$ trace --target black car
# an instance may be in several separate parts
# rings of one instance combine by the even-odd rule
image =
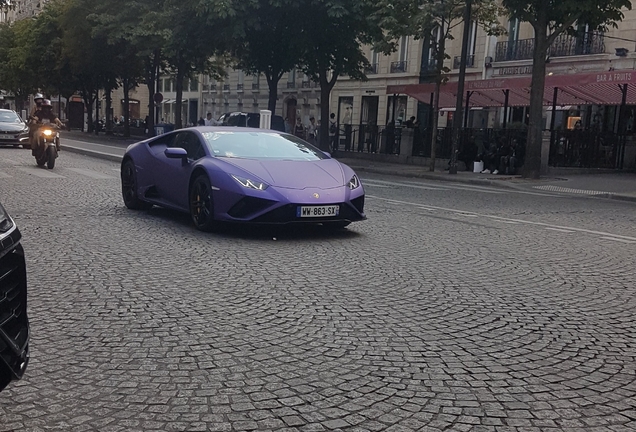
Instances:
[[[222,115],[219,119],[223,126],[232,126],[256,128],[260,128],[260,113],[232,112]],[[285,132],[285,128],[284,119],[280,116],[276,115],[272,115],[271,124],[271,129],[276,131]]]
[[[0,204],[0,391],[6,387],[11,381],[21,378],[26,370],[29,358],[29,323],[27,315],[27,283],[24,251],[20,243],[21,235],[16,225]]]
[[[0,109],[0,145],[11,145],[15,147],[21,145],[25,148],[30,148],[29,139],[28,126],[15,111],[6,109]]]

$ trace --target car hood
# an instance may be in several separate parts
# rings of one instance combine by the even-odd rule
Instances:
[[[10,123],[0,122],[0,132],[20,132],[24,130],[26,125],[22,123]]]
[[[336,159],[325,159],[314,161],[296,161],[274,160],[276,161],[230,158],[222,158],[225,162],[239,168],[248,173],[273,186],[292,189],[319,188],[325,189],[343,186],[345,181],[341,164]]]

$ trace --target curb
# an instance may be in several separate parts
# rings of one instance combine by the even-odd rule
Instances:
[[[430,174],[424,172],[420,173],[415,172],[409,173],[395,171],[391,171],[380,168],[359,166],[348,164],[347,165],[358,172],[365,172],[411,178],[417,178],[448,182],[470,184],[484,186],[492,186],[507,189],[516,189],[515,186],[506,184],[499,180],[477,179],[468,179],[456,177],[448,177],[440,175]]]
[[[602,194],[594,195],[591,197],[595,198],[608,199],[621,201],[626,202],[635,202],[636,204],[636,196],[632,196],[612,193],[606,193]]]
[[[121,162],[123,158],[122,156],[91,150],[65,145],[61,145],[61,150],[83,155],[117,162]]]

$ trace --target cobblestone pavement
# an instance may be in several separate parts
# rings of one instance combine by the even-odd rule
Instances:
[[[317,229],[287,231],[233,230],[207,235],[193,230],[187,216],[156,208],[144,213],[125,210],[119,195],[118,164],[63,152],[54,171],[36,169],[28,151],[0,148],[0,198],[21,227],[28,258],[33,357],[25,378],[0,394],[0,431],[220,431],[271,430],[306,431],[636,431],[636,333],[635,328],[636,232],[634,204],[578,197],[553,196],[547,192],[529,193],[366,175],[369,220],[336,235]]]

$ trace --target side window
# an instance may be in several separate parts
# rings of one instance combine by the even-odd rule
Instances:
[[[173,147],[177,147],[185,149],[189,158],[193,160],[197,160],[205,156],[205,152],[202,144],[199,138],[195,133],[189,132],[180,132],[176,137]]]
[[[239,121],[240,116],[235,114],[230,114],[227,121],[227,125],[230,126],[240,126]]]
[[[175,139],[176,134],[172,133],[162,135],[149,143],[148,145],[152,148],[154,147],[159,148],[163,146],[169,147],[173,147],[174,137]]]

